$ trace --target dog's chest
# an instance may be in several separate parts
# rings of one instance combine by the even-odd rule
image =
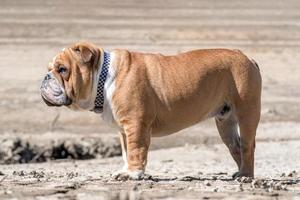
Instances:
[[[115,69],[113,65],[114,58],[114,54],[112,52],[111,55],[111,63],[108,70],[107,78],[104,85],[104,101],[102,117],[104,121],[110,125],[114,126],[115,124],[115,118],[113,113],[112,102],[112,97],[115,91],[115,79],[116,73]]]
[[[111,102],[111,98],[114,91],[114,85],[111,85],[109,89],[109,90],[105,91],[107,92],[107,95],[105,97],[105,101],[104,103],[102,117],[104,121],[110,125],[114,125],[115,123],[115,118],[113,112],[113,110]]]

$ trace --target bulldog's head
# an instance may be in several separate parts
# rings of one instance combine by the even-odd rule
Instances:
[[[65,49],[52,59],[54,60],[48,64],[48,72],[42,82],[41,89],[41,95],[46,104],[50,106],[63,106],[61,105],[69,106],[72,108],[78,108],[78,102],[82,100],[83,101],[89,98],[92,92],[93,86],[93,80],[94,74],[97,70],[100,57],[102,50],[89,43],[85,43],[81,42],[73,45],[70,47]]]

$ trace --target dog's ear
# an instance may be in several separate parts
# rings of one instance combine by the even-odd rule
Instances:
[[[78,45],[74,45],[72,48],[73,51],[80,56],[83,62],[83,63],[87,63],[91,62],[92,59],[94,55],[93,54],[93,50],[91,46],[92,45],[84,44],[76,44]]]

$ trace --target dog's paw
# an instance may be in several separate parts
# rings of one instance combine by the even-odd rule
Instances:
[[[115,180],[121,181],[134,180],[142,180],[144,176],[144,172],[143,170],[129,171],[125,171],[121,170],[112,174],[112,178]]]
[[[232,177],[232,178],[238,180],[236,181],[245,182],[249,182],[250,180],[250,183],[253,178],[253,175],[252,175],[245,173],[237,172],[233,174]]]

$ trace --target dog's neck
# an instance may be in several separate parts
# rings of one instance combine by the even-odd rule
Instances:
[[[73,106],[75,110],[86,110],[93,111],[97,113],[101,113],[103,110],[104,101],[105,97],[105,83],[111,63],[111,53],[105,52],[104,50],[100,49],[100,56],[99,60],[96,65],[99,65],[97,66],[95,71],[90,78],[94,81],[92,81],[92,85],[91,92],[88,98],[80,100],[75,104]]]

